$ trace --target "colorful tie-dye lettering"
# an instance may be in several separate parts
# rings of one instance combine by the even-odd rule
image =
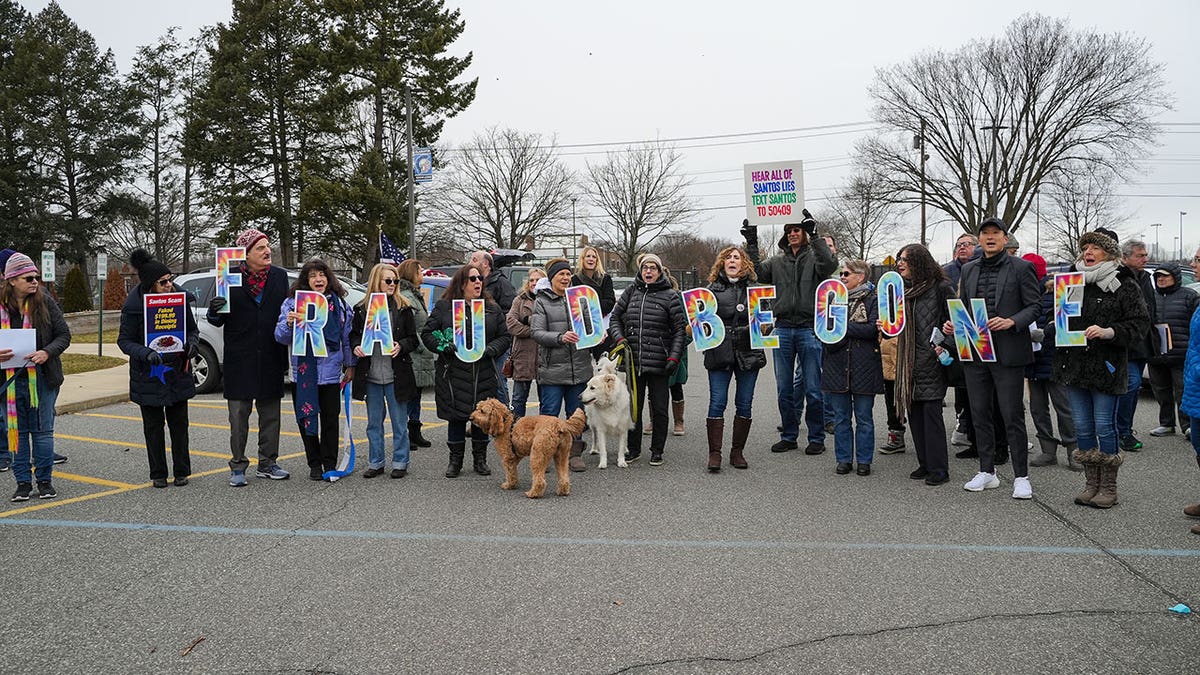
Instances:
[[[241,272],[236,270],[234,263],[244,261],[245,257],[245,248],[241,247],[215,248],[215,259],[216,277],[215,281],[216,295],[225,299],[226,303],[219,312],[223,314],[230,313],[230,297],[231,287],[241,287],[243,282]]]
[[[692,333],[694,347],[697,351],[702,352],[719,346],[725,340],[725,328],[723,323],[717,315],[717,300],[712,291],[707,288],[695,288],[683,292],[682,296],[685,310]]]
[[[1082,310],[1080,300],[1084,283],[1083,272],[1057,273],[1054,278],[1054,303],[1055,347],[1073,347],[1086,346],[1086,339],[1083,331],[1073,331],[1069,329],[1069,318],[1080,316]],[[1071,289],[1080,289],[1073,294]],[[1073,295],[1076,299],[1070,300]]]
[[[815,305],[814,330],[816,337],[822,342],[828,344],[834,344],[844,339],[848,330],[848,292],[845,286],[840,280],[828,279],[818,285],[816,290]]]
[[[747,300],[749,319],[750,340],[752,349],[769,349],[778,348],[779,344],[778,334],[764,334],[764,330],[770,332],[769,326],[773,328],[774,321],[773,312],[763,309],[763,301],[774,299],[776,295],[774,286],[758,286],[747,288]]]
[[[971,298],[971,309],[969,313],[962,300],[955,298],[947,300],[950,318],[954,328],[954,338],[960,361],[973,361],[973,351],[982,362],[995,362],[996,358],[989,327],[987,326],[988,318],[985,300],[978,298]]]
[[[466,300],[460,299],[455,299],[452,304],[454,345],[456,349],[456,354],[461,361],[469,363],[480,360],[483,356],[486,345],[485,330],[485,310],[484,300],[477,298],[471,301],[471,313],[468,320],[466,309]],[[471,343],[468,347],[466,332],[469,326],[471,333]]]
[[[598,295],[593,287],[586,285],[567,287],[565,296],[567,301],[572,329],[579,337],[579,342],[575,344],[576,349],[589,349],[598,345],[603,342],[605,335],[604,325]]]
[[[295,322],[292,337],[292,355],[297,356],[306,356],[309,341],[312,345],[312,356],[325,358],[328,354],[324,333],[324,329],[328,319],[329,307],[327,298],[320,293],[314,291],[296,290],[295,310],[300,316]]]
[[[903,279],[899,273],[890,271],[882,275],[879,281],[877,290],[878,312],[881,323],[881,331],[885,337],[896,337],[903,331],[906,319],[905,311]]]
[[[361,346],[362,353],[369,355],[390,355],[394,347],[393,331],[391,323],[391,316],[388,310],[387,295],[382,293],[371,293],[366,307]],[[380,347],[378,354],[373,351],[377,343]]]

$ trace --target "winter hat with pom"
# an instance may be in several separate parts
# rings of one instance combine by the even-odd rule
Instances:
[[[149,291],[157,280],[171,273],[165,265],[154,259],[149,252],[144,249],[139,248],[130,253],[130,265],[136,269],[139,277],[141,288],[144,292]]]

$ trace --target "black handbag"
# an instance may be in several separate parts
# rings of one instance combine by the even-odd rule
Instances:
[[[735,350],[734,353],[737,369],[743,371],[753,371],[761,369],[765,367],[767,363],[766,357],[763,350],[748,350],[750,351]]]

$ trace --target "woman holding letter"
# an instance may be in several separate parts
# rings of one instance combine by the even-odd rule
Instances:
[[[1085,467],[1086,489],[1075,498],[1074,503],[1107,509],[1118,503],[1117,476],[1125,455],[1120,453],[1114,423],[1115,408],[1119,397],[1127,391],[1127,362],[1129,346],[1149,330],[1149,313],[1134,274],[1120,263],[1117,241],[1099,232],[1088,232],[1079,239],[1079,257],[1075,268],[1082,273],[1084,284],[1079,316],[1070,316],[1067,323],[1069,331],[1081,333],[1086,342],[1083,346],[1057,345],[1053,358],[1052,379],[1066,386],[1071,405],[1078,446],[1073,455]]]
[[[734,400],[735,412],[732,431],[729,463],[736,469],[749,468],[743,452],[752,422],[752,400],[759,371],[767,364],[764,349],[751,349],[747,289],[758,280],[754,265],[741,247],[729,246],[720,251],[710,271],[708,288],[716,298],[716,313],[726,329],[721,345],[703,352],[704,366],[708,373],[709,397],[706,427],[709,451],[707,469],[715,474],[721,470],[725,412],[728,402],[729,383],[736,381]]]
[[[275,340],[284,345],[292,345],[295,326],[306,319],[296,308],[296,291],[310,291],[321,294],[327,302],[328,312],[322,332],[326,349],[326,356],[316,356],[313,343],[305,342],[305,356],[291,355],[291,366],[295,383],[294,407],[312,480],[321,480],[325,472],[336,469],[338,456],[340,397],[341,385],[353,379],[356,359],[350,346],[351,310],[344,298],[347,292],[324,260],[314,258],[303,265],[282,306],[275,330]]]
[[[933,344],[933,335],[941,340],[941,328],[949,316],[947,300],[956,296],[944,273],[924,245],[910,244],[898,251],[896,269],[904,280],[906,323],[898,338],[895,382],[897,411],[906,411],[918,460],[918,468],[909,475],[913,479],[923,479],[928,486],[941,485],[949,481],[946,433],[942,407],[948,383],[946,368],[939,362],[943,354],[949,355],[951,350]]]
[[[368,294],[355,308],[349,340],[358,361],[354,372],[352,393],[355,400],[365,400],[367,408],[367,434],[369,446],[369,466],[362,476],[370,478],[383,474],[385,465],[383,424],[385,415],[390,417],[392,432],[392,463],[391,478],[406,477],[410,456],[411,428],[404,423],[410,420],[408,402],[420,399],[420,391],[416,385],[413,356],[419,345],[416,326],[416,310],[399,290],[400,272],[390,264],[383,263],[373,266],[368,279]],[[368,321],[375,322],[378,317],[368,315],[373,294],[386,295],[385,313],[393,344],[389,352],[385,352],[381,341],[373,341],[367,352],[363,348],[363,337],[380,338],[367,329]]]
[[[871,270],[869,265],[860,259],[846,262],[839,277],[847,289],[847,331],[845,337],[835,344],[825,344],[822,364],[822,387],[825,402],[832,407],[837,475],[848,474],[854,466],[852,462],[857,461],[856,475],[870,476],[874,452],[873,408],[875,395],[885,393],[879,339],[879,312],[876,294],[869,282]]]
[[[438,417],[447,421],[447,436],[449,451],[449,463],[445,475],[448,479],[458,477],[462,470],[469,416],[479,401],[495,397],[499,375],[494,359],[508,350],[511,340],[505,325],[504,313],[483,288],[484,277],[478,268],[468,264],[463,266],[454,274],[442,296],[435,305],[420,337],[427,348],[439,355],[435,363],[435,396]],[[464,361],[458,354],[452,336],[454,329],[454,300],[464,300],[466,310],[461,329],[469,338],[474,332],[471,304],[476,298],[485,301],[483,326],[484,344],[482,357],[473,361]],[[474,471],[480,475],[491,475],[486,462],[488,436],[482,429],[470,424]]]
[[[580,397],[592,375],[593,365],[589,350],[575,348],[581,337],[573,329],[565,290],[573,283],[571,270],[566,258],[554,258],[547,263],[546,275],[550,282],[550,287],[537,292],[530,324],[531,335],[537,344],[537,376],[541,415],[558,416],[560,409],[565,407],[566,417],[570,416],[581,406]],[[570,471],[581,472],[587,468],[581,454],[585,443],[576,437],[572,442],[569,457]]]
[[[140,283],[130,291],[122,309],[118,345],[122,352],[129,356],[130,399],[140,407],[151,479],[154,488],[166,488],[168,472],[165,451],[164,421],[170,432],[172,469],[175,486],[188,485],[190,473],[188,400],[195,395],[194,381],[188,365],[198,343],[198,329],[188,301],[175,316],[185,322],[185,350],[162,353],[146,345],[146,294],[184,293],[172,280],[172,275],[166,266],[153,258],[146,250],[139,248],[130,253],[130,263],[137,271]]]
[[[57,303],[41,288],[39,271],[30,258],[22,253],[14,253],[4,267],[5,282],[0,290],[0,329],[20,328],[36,330],[35,352],[13,354],[12,349],[0,349],[0,362],[14,358],[16,367],[4,370],[4,378],[11,381],[5,389],[9,408],[16,411],[15,419],[11,414],[7,419],[8,447],[15,452],[12,468],[18,486],[11,501],[27,501],[32,493],[34,473],[36,473],[37,496],[43,500],[58,496],[52,484],[52,470],[54,455],[54,436],[55,402],[64,379],[60,354],[70,345],[71,335],[63,314]]]

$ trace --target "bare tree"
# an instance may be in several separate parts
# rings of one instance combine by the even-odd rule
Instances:
[[[854,175],[846,186],[838,190],[828,206],[831,215],[829,229],[836,234],[840,254],[845,258],[868,260],[891,247],[905,231],[898,223],[900,205],[890,199],[885,178],[877,172],[863,171]]]
[[[691,183],[682,172],[682,159],[673,146],[655,143],[609,153],[603,163],[596,165],[588,164],[585,188],[590,199],[603,214],[600,225],[591,227],[596,239],[618,253],[627,269],[632,269],[635,258],[659,237],[670,233],[696,213],[686,192]]]
[[[561,163],[553,138],[545,145],[540,134],[524,134],[515,130],[491,127],[449,155],[452,163],[442,184],[425,205],[436,223],[470,239],[472,243],[481,246],[517,247],[528,237],[537,239],[556,223],[570,222],[571,200],[575,191],[573,174]]]
[[[654,250],[660,257],[667,268],[680,271],[696,268],[699,279],[705,279],[712,264],[721,249],[731,244],[728,240],[718,237],[700,237],[690,232],[666,234],[659,238]]]
[[[890,190],[898,200],[920,204],[922,189],[920,156],[911,149],[910,139],[923,137],[925,151],[934,158],[925,165],[924,185],[929,205],[946,213],[966,231],[975,233],[982,219],[995,213],[1016,228],[1031,209],[1037,192],[1055,170],[1070,163],[1090,165],[1124,177],[1152,145],[1158,132],[1153,116],[1171,106],[1159,65],[1149,59],[1150,44],[1132,35],[1070,31],[1067,21],[1027,14],[1015,20],[1000,37],[972,42],[953,53],[927,52],[899,65],[879,70],[869,92],[874,101],[873,116],[891,133],[866,139],[858,146],[859,160],[887,176]]]
[[[1120,211],[1118,199],[1112,195],[1116,177],[1112,172],[1096,167],[1075,163],[1052,175],[1050,185],[1043,189],[1043,206],[1050,207],[1043,210],[1042,229],[1046,232],[1043,236],[1051,246],[1050,250],[1062,260],[1069,261],[1074,259],[1078,252],[1078,239],[1086,232],[1102,227],[1117,231],[1120,223],[1127,219]]]

